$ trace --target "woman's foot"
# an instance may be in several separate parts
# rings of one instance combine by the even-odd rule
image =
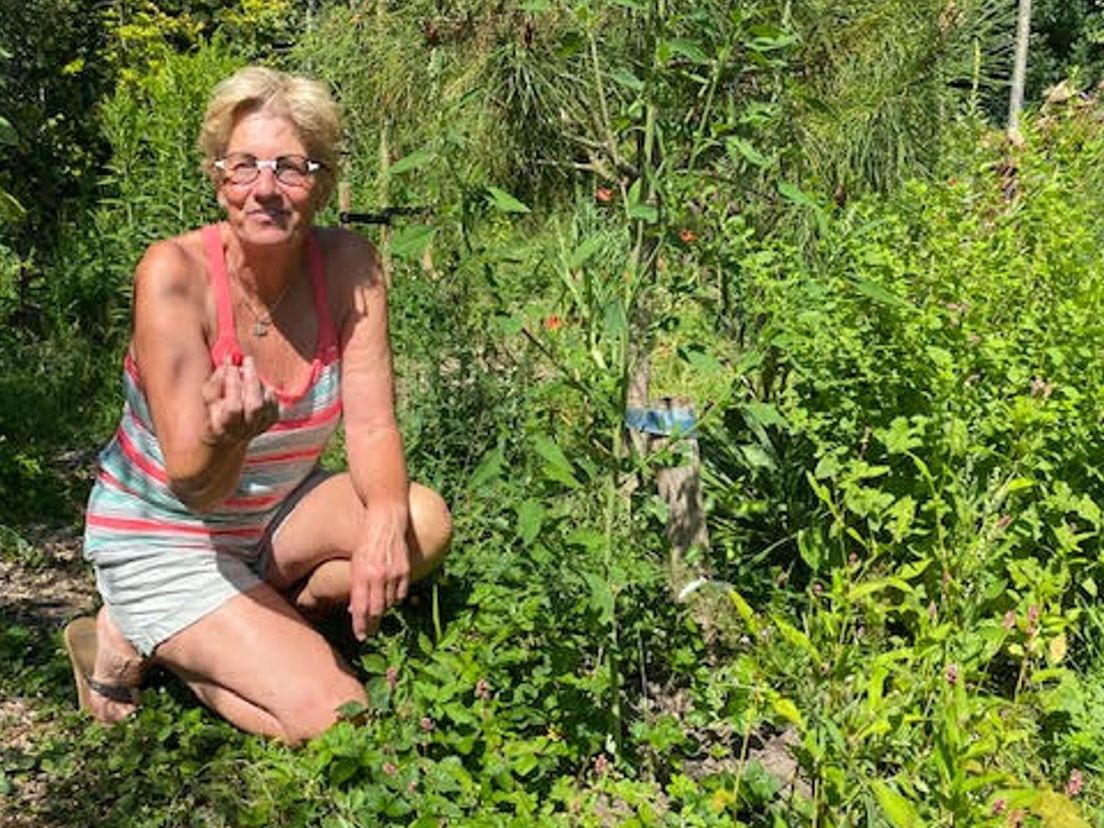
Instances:
[[[69,623],[64,630],[64,644],[72,665],[80,710],[88,712],[101,722],[114,723],[131,714],[136,707],[138,695],[146,664],[113,623],[105,609],[96,617],[82,616]]]
[[[106,607],[101,607],[96,620],[96,656],[89,686],[89,710],[96,719],[104,723],[115,723],[130,715],[137,707],[137,691],[142,682],[147,664],[130,642],[124,637],[111,619]],[[113,690],[130,689],[130,693],[111,692],[110,696],[104,693],[104,686]]]

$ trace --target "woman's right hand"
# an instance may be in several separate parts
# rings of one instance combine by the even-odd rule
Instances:
[[[207,434],[203,439],[213,446],[247,442],[273,425],[278,420],[278,402],[275,392],[263,384],[257,374],[253,358],[246,355],[240,368],[232,364],[229,358],[219,365],[203,385],[202,392],[207,414]]]

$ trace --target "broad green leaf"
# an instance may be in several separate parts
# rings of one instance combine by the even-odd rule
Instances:
[[[806,528],[798,529],[796,540],[800,556],[813,573],[817,573],[823,558],[821,542],[819,534]]]
[[[596,253],[601,249],[604,239],[601,235],[593,235],[584,240],[569,256],[567,262],[568,268],[573,270],[579,268],[584,264]]]
[[[572,488],[577,488],[581,485],[575,476],[572,465],[558,445],[546,435],[537,435],[534,439],[534,445],[536,452],[545,460],[544,473],[551,479],[564,484]]]
[[[500,475],[504,462],[503,446],[499,445],[484,456],[468,481],[467,486],[468,490],[475,490],[492,481],[496,480]]]
[[[545,508],[536,500],[530,499],[523,502],[518,509],[517,528],[519,537],[526,546],[530,545],[536,538],[540,532],[545,514]]]
[[[801,713],[797,706],[792,700],[782,697],[778,697],[771,700],[772,707],[776,713],[795,725],[800,729],[804,729],[804,721]]]
[[[673,38],[666,41],[666,47],[670,53],[680,55],[697,64],[707,64],[711,62],[709,57],[697,42],[684,38]]]
[[[874,780],[870,783],[880,807],[888,820],[896,828],[920,828],[925,824],[921,819],[914,805],[910,802],[897,790],[881,780]]]
[[[869,280],[852,275],[851,281],[857,291],[878,303],[898,307],[912,308],[896,295],[885,288]]]
[[[644,89],[644,82],[641,80],[628,69],[620,67],[612,70],[609,74],[611,78],[632,91],[638,92]]]
[[[0,144],[7,145],[14,145],[18,143],[18,135],[16,131],[9,121],[0,115]]]
[[[418,258],[430,244],[436,232],[436,228],[429,225],[414,224],[403,227],[392,236],[389,248],[392,255],[399,258],[409,260]]]
[[[431,161],[433,157],[433,152],[428,149],[421,149],[405,156],[390,166],[388,173],[395,175],[419,168],[425,165]]]
[[[487,190],[492,206],[501,212],[513,214],[524,214],[532,212],[529,207],[508,192],[492,186],[488,186]]]
[[[806,207],[819,210],[821,208],[814,199],[805,192],[796,186],[786,182],[779,182],[777,186],[778,192],[789,201],[800,206]]]
[[[608,585],[604,579],[592,573],[584,572],[583,577],[590,590],[590,605],[599,615],[599,622],[604,625],[612,621],[614,613],[614,596]]]
[[[1077,804],[1063,794],[1053,791],[1041,791],[1032,809],[1040,819],[1045,828],[1090,828],[1090,823],[1084,819]]]
[[[763,168],[769,165],[769,159],[761,154],[748,140],[733,137],[726,140],[726,148],[730,158],[734,163],[742,159],[759,168]]]
[[[622,302],[616,298],[606,304],[603,316],[603,327],[605,335],[611,339],[619,340],[627,330],[627,320]]]
[[[784,639],[793,646],[803,651],[814,659],[817,664],[821,662],[821,654],[805,633],[792,625],[776,614],[770,614],[771,621]]]
[[[776,426],[784,429],[788,427],[788,423],[784,417],[773,404],[758,402],[750,402],[743,406],[744,411],[752,420],[765,427]]]
[[[753,610],[740,593],[734,589],[729,592],[729,597],[736,609],[738,613],[752,635],[758,635],[761,625]]]
[[[597,551],[602,549],[605,545],[605,536],[601,533],[591,529],[580,529],[572,532],[565,540],[568,545],[581,547],[590,551]]]
[[[26,211],[16,199],[4,190],[0,189],[0,220],[14,223],[21,221],[26,216]]]
[[[754,444],[745,444],[739,446],[739,450],[749,468],[776,469],[776,464],[773,458],[765,449],[758,445]]]

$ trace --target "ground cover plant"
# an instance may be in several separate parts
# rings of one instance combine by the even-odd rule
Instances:
[[[110,153],[96,198],[59,216],[54,247],[41,253],[6,247],[0,382],[0,571],[11,588],[0,604],[0,824],[197,826],[510,825],[1093,825],[1103,817],[1100,571],[1101,272],[1104,105],[1086,92],[1030,116],[1019,146],[986,125],[979,104],[1000,49],[994,5],[824,4],[792,13],[788,4],[534,3],[315,4],[282,17],[250,2],[232,10],[115,4],[107,54],[119,81],[95,114]],[[215,217],[190,139],[208,89],[233,68],[276,49],[281,65],[330,79],[350,114],[347,177],[355,207],[419,206],[415,214],[374,235],[389,262],[400,415],[411,473],[445,493],[457,523],[450,565],[362,647],[331,631],[367,685],[371,704],[298,750],[244,736],[204,711],[171,677],[155,676],[134,719],[109,730],[78,717],[57,631],[67,615],[92,610],[94,588],[77,555],[80,500],[96,445],[114,426],[118,358],[127,335],[130,268],[148,241]],[[654,493],[657,469],[679,462],[681,446],[648,456],[624,427],[625,408],[646,366],[651,395],[694,398],[711,544],[688,555],[695,588],[669,566],[668,504]],[[841,52],[825,17],[872,39]],[[865,61],[878,72],[869,95],[858,94]]]

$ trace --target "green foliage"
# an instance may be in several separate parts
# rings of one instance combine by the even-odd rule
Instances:
[[[1095,355],[1104,294],[1093,260],[1102,240],[1099,110],[1080,101],[1029,122],[1027,147],[1013,151],[969,119],[996,90],[1007,49],[1007,3],[596,3],[291,3],[121,2],[99,11],[106,33],[87,45],[101,62],[43,67],[44,89],[71,75],[121,79],[112,93],[97,85],[95,119],[80,125],[111,144],[107,163],[79,158],[95,199],[61,211],[48,248],[1,247],[0,521],[15,527],[45,513],[76,516],[84,480],[64,447],[91,447],[114,426],[117,359],[128,334],[130,273],[146,245],[216,216],[193,142],[211,86],[247,60],[273,58],[332,82],[347,111],[346,172],[357,210],[393,204],[428,208],[377,235],[392,276],[391,320],[403,434],[412,476],[442,490],[456,517],[456,539],[448,570],[350,657],[371,702],[298,751],[243,736],[199,707],[174,680],[155,680],[136,719],[110,731],[67,717],[67,663],[42,629],[5,615],[0,630],[3,693],[45,711],[49,736],[3,749],[0,790],[18,798],[42,785],[49,794],[32,815],[47,824],[158,825],[919,825],[1004,825],[1015,812],[1044,825],[1077,825],[1100,815],[1101,613],[1099,427],[1104,378]],[[622,426],[631,377],[647,356],[654,393],[692,393],[698,400],[713,552],[699,554],[711,577],[683,606],[669,598],[664,504],[651,494],[655,471],[678,455],[637,456]],[[0,137],[51,162],[65,154],[51,143],[32,148],[5,96]],[[3,528],[3,560],[41,568],[42,555]],[[39,217],[4,165],[0,184]]]
[[[826,806],[835,814],[866,814],[875,800],[895,825],[911,807],[928,818],[950,814],[974,825],[1006,790],[1058,784],[1072,744],[1084,745],[1085,720],[1051,715],[1057,681],[1083,709],[1075,666],[1096,663],[1101,653],[1091,634],[1099,569],[1099,404],[1104,388],[1092,355],[1104,293],[1092,253],[1104,232],[1094,200],[1101,177],[1094,160],[1102,146],[1092,107],[1074,106],[1041,119],[1027,149],[1010,158],[1000,140],[985,139],[960,161],[962,174],[941,182],[910,182],[894,199],[859,202],[824,222],[814,257],[802,260],[785,243],[749,244],[742,262],[745,314],[759,323],[750,332],[743,400],[731,408],[714,467],[730,581],[748,583],[747,561],[761,569],[750,583],[769,593],[775,579],[806,587],[801,637],[787,632],[776,617],[761,629],[783,637],[792,652],[765,657],[763,669],[794,689],[800,709],[819,711],[804,740],[806,767],[822,780]],[[868,683],[843,692],[820,677],[858,675],[859,664],[872,665]],[[875,770],[898,779],[897,787],[856,785]],[[1011,747],[1024,740],[1037,754],[1018,762]],[[933,753],[902,752],[902,744],[931,743]]]

